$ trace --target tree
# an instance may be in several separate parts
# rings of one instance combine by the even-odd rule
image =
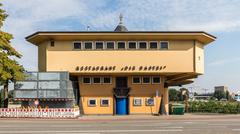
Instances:
[[[189,105],[188,102],[189,97],[189,93],[188,89],[184,88],[181,88],[180,91],[181,100],[184,101],[185,107],[185,111],[188,112]]]
[[[188,89],[184,88],[181,88],[179,94],[180,101],[183,101],[189,98],[189,93]]]
[[[213,95],[214,97],[218,99],[218,101],[224,98],[226,98],[226,92],[221,90],[216,90]]]
[[[179,95],[179,91],[173,88],[169,89],[169,100],[172,101],[178,101],[179,100],[178,93]]]
[[[5,12],[5,10],[1,9],[2,5],[0,2],[0,85],[3,85],[4,105],[4,107],[7,108],[8,106],[8,86],[9,82],[15,82],[16,80],[20,80],[24,78],[24,70],[23,66],[19,65],[19,63],[14,59],[21,58],[21,54],[16,51],[10,44],[13,37],[12,35],[6,32],[2,31],[3,22],[4,22],[8,15]]]

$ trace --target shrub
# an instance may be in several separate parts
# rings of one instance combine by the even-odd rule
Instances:
[[[189,112],[196,112],[213,113],[218,113],[231,114],[235,114],[240,113],[240,102],[227,102],[215,101],[211,100],[207,102],[206,102],[197,101],[189,102]]]

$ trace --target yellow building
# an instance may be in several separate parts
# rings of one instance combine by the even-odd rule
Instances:
[[[79,104],[83,114],[107,114],[111,115],[132,114],[158,114],[160,111],[168,114],[168,86],[177,86],[192,83],[195,77],[204,73],[204,46],[214,41],[215,37],[207,33],[200,31],[128,31],[121,21],[114,31],[81,31],[77,32],[69,31],[46,31],[36,32],[25,39],[38,47],[38,61],[39,71],[43,72],[52,71],[69,71],[70,77],[78,83],[79,95]]]

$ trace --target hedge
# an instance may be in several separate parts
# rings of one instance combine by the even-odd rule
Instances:
[[[232,102],[212,101],[204,102],[198,101],[192,101],[194,102],[189,102],[189,108],[188,106],[189,110],[187,111],[191,112],[195,112],[210,113],[217,113],[232,114],[236,114],[240,113],[240,102]]]

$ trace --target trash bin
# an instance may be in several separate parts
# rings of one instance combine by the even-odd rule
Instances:
[[[185,109],[184,104],[170,104],[170,114],[173,115],[184,115],[184,113]]]

